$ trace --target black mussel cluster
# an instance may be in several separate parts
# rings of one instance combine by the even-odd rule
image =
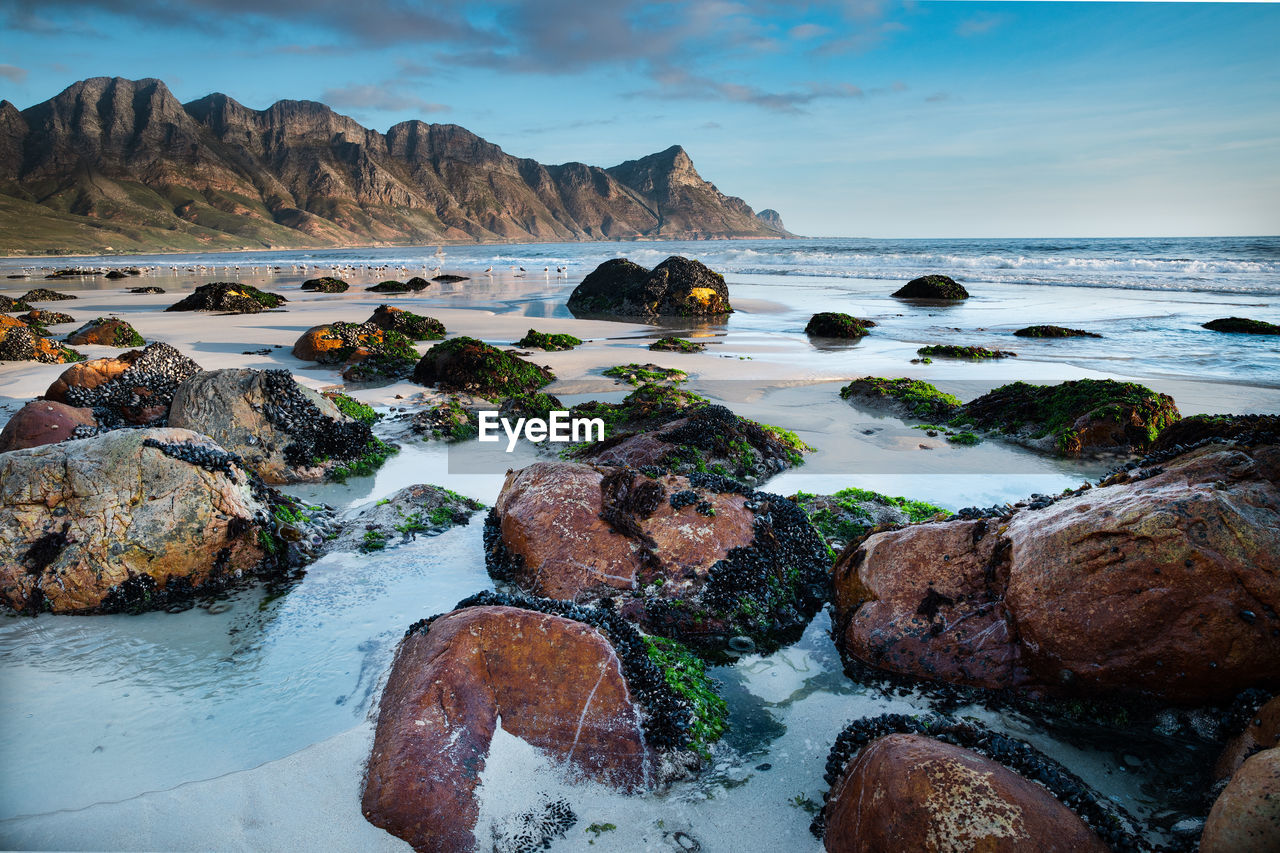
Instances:
[[[567,800],[561,798],[543,803],[542,807],[526,811],[511,819],[512,828],[506,831],[495,831],[493,845],[494,853],[533,853],[550,848],[554,840],[565,835],[568,829],[578,822],[578,817]]]
[[[238,455],[227,451],[218,446],[185,442],[162,442],[153,438],[146,438],[143,442],[144,446],[160,450],[165,455],[197,466],[212,472],[226,474],[233,484],[239,482],[238,469],[242,469],[243,461]]]
[[[263,413],[272,424],[289,435],[293,441],[284,450],[285,460],[291,465],[306,466],[322,459],[351,460],[360,457],[374,438],[368,425],[355,421],[339,421],[325,414],[304,395],[288,370],[270,370],[265,372],[262,381],[267,400],[263,407]]]
[[[922,735],[976,752],[1043,786],[1061,802],[1076,813],[1117,853],[1145,853],[1154,849],[1134,831],[1135,821],[1122,808],[1099,795],[1074,774],[1024,741],[965,722],[934,715],[921,717],[898,714],[888,714],[852,721],[837,737],[828,755],[824,778],[830,788],[824,796],[824,802],[842,777],[850,761],[869,743],[886,735],[908,733]],[[821,811],[810,826],[814,834],[821,838],[824,830],[823,815]]]
[[[647,741],[660,749],[684,750],[689,747],[692,710],[688,702],[670,687],[663,672],[649,658],[647,645],[638,630],[614,610],[611,601],[607,599],[595,606],[587,606],[568,601],[496,592],[484,591],[460,601],[454,609],[488,606],[504,606],[544,613],[577,621],[595,627],[609,640],[622,664],[623,673],[633,700],[645,708],[646,718],[643,723]],[[405,635],[428,632],[437,615],[412,624]]]
[[[64,392],[68,405],[91,409],[100,425],[109,429],[126,426],[124,415],[126,411],[171,404],[176,389],[182,382],[201,371],[198,364],[167,343],[157,342],[144,347],[141,354],[127,370],[111,380],[95,387],[71,386]],[[163,425],[166,418],[160,417],[150,425]]]

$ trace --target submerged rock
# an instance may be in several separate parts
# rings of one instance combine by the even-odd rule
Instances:
[[[310,279],[304,282],[301,286],[301,291],[329,293],[342,293],[347,291],[351,287],[348,283],[340,279],[332,277],[319,277],[321,278]]]
[[[263,292],[252,286],[235,282],[214,282],[197,287],[194,292],[165,310],[170,311],[213,311],[236,314],[252,314],[276,308],[289,300],[278,294]]]
[[[1280,748],[1271,748],[1259,752],[1246,760],[1234,774],[1215,802],[1208,816],[1200,842],[1200,853],[1236,853],[1240,851],[1280,851]]]
[[[1259,335],[1280,335],[1280,325],[1247,318],[1231,317],[1212,320],[1203,324],[1203,328],[1219,332],[1252,334]]]
[[[111,428],[126,425],[164,425],[174,393],[180,383],[200,372],[199,365],[168,344],[157,341],[141,350],[130,351],[115,357],[85,361],[66,370],[45,390],[44,399],[92,409],[101,426]]]
[[[1020,337],[1033,338],[1061,338],[1078,337],[1101,338],[1101,335],[1084,330],[1063,327],[1051,325],[1035,325],[1016,330],[1013,334]]]
[[[438,320],[384,304],[379,306],[366,322],[385,330],[397,332],[414,341],[442,339],[446,333],[444,325]]]
[[[457,337],[432,346],[422,357],[413,371],[413,380],[424,385],[432,385],[443,390],[459,391],[495,400],[516,394],[534,392],[553,381],[555,375],[548,369],[470,337]]]
[[[732,312],[724,277],[697,261],[673,255],[651,270],[621,258],[606,261],[585,277],[572,293],[567,303],[569,310],[575,314],[601,314],[649,318],[665,316],[685,317],[692,316],[725,315]]]
[[[244,459],[244,464],[270,484],[313,482],[373,473],[395,449],[373,437],[370,427],[343,414],[333,402],[299,384],[286,370],[227,369],[200,373],[180,385],[174,394],[168,424],[206,434]]]
[[[0,452],[29,448],[68,440],[75,437],[78,428],[95,431],[98,425],[91,409],[73,407],[57,402],[45,400],[38,400],[27,404],[10,418],[0,433]]]
[[[941,300],[961,300],[969,298],[969,294],[963,286],[947,275],[932,274],[914,279],[892,294],[895,298],[908,299]]]
[[[544,461],[509,474],[485,527],[486,558],[491,573],[531,594],[580,601],[619,597],[621,612],[654,634],[719,646],[735,635],[747,635],[768,647],[800,632],[821,603],[828,580],[829,554],[800,508],[784,498],[759,492],[725,478],[705,474],[648,476],[633,469]]]
[[[147,343],[138,332],[126,321],[113,317],[100,317],[90,321],[66,337],[64,342],[74,345],[100,345],[118,347],[132,347],[143,346]]]
[[[432,282],[447,283],[454,283],[469,280],[469,277],[456,274],[446,274],[448,273],[438,275],[432,278]]]
[[[120,430],[95,437],[0,454],[0,595],[9,606],[19,611],[64,613],[161,607],[196,590],[215,589],[261,567],[267,555],[258,532],[269,508],[253,494],[251,479],[236,459],[204,437],[182,429]]]
[[[866,335],[869,329],[877,326],[873,321],[856,318],[844,313],[834,312],[820,312],[812,316],[805,328],[806,334],[817,337],[842,338],[860,338]]]
[[[1017,853],[1024,851],[1135,851],[1147,849],[1133,830],[1132,818],[1090,789],[1078,777],[1025,742],[963,722],[934,717],[921,718],[892,714],[852,722],[837,738],[828,757],[825,780],[830,784],[823,810],[813,827],[831,852],[905,850],[947,853],[960,850]]]
[[[477,596],[474,607],[463,601],[457,610],[413,626],[400,644],[383,696],[363,794],[363,813],[370,822],[411,843],[417,851],[470,850],[482,845],[473,833],[479,813],[476,791],[498,726],[589,780],[635,794],[656,784],[660,749],[681,746],[661,738],[661,723],[689,723],[689,712],[649,660],[644,641],[611,613],[560,602],[522,602],[499,596]],[[525,608],[540,603],[546,613]],[[497,605],[497,601],[516,601],[516,606]]]
[[[453,526],[469,524],[473,513],[484,508],[483,504],[438,486],[421,484],[406,487],[372,505],[361,509],[346,521],[339,536],[324,545],[328,551],[377,551],[416,538],[418,534],[435,535]]]
[[[1280,446],[1211,445],[1125,474],[1037,509],[1024,509],[1002,519],[966,519],[917,525],[872,535],[840,556],[834,570],[836,640],[847,666],[867,665],[917,677],[988,687],[1082,696],[1144,696],[1177,703],[1226,701],[1245,688],[1280,684],[1280,461]]]

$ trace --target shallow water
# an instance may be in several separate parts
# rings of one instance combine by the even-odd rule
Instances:
[[[1197,325],[1232,313],[1280,322],[1280,243],[1269,238],[1230,244],[1075,243],[1032,245],[979,240],[932,248],[880,241],[449,247],[445,268],[473,276],[466,283],[434,285],[423,294],[376,299],[423,312],[456,307],[519,318],[568,318],[563,299],[596,262],[621,253],[647,264],[684,251],[725,270],[739,311],[722,323],[670,328],[697,334],[722,361],[689,360],[690,388],[757,420],[787,427],[816,448],[806,465],[763,484],[765,491],[827,493],[853,485],[955,508],[1008,503],[1035,493],[1055,493],[1099,477],[1115,460],[1063,461],[994,441],[960,449],[888,416],[859,410],[838,399],[839,379],[869,374],[919,376],[966,400],[1008,380],[1113,376],[1142,379],[1175,396],[1184,411],[1280,411],[1280,344],[1273,338],[1214,334]],[[250,589],[184,612],[135,616],[0,618],[0,762],[11,771],[0,784],[0,845],[30,847],[121,847],[119,825],[144,804],[161,811],[181,786],[294,785],[300,761],[320,761],[308,748],[339,741],[359,752],[379,688],[405,627],[493,584],[484,570],[479,513],[470,525],[370,555],[330,554],[287,590]],[[821,800],[823,763],[832,740],[848,719],[889,711],[924,712],[930,703],[917,695],[888,695],[845,678],[821,614],[794,647],[713,670],[732,708],[732,726],[709,772],[662,795],[628,798],[580,786],[572,788],[579,821],[554,849],[677,850],[679,831],[709,850],[816,849],[805,804]],[[6,294],[41,286],[82,294],[83,301],[40,305],[76,314],[107,309],[146,318],[206,280],[238,280],[364,312],[376,293],[319,297],[295,292],[302,279],[327,272],[313,265],[405,263],[412,268],[339,272],[357,286],[426,272],[425,251],[390,249],[177,258],[103,259],[112,265],[165,264],[137,280],[0,280]],[[990,725],[1033,742],[1136,813],[1153,816],[1168,807],[1173,792],[1209,761],[1201,745],[1130,736],[1122,742],[1033,726],[1016,715],[968,709]],[[531,448],[483,463],[459,450],[406,439],[401,452],[373,477],[288,491],[348,511],[415,483],[438,483],[491,505],[507,470],[540,458]],[[907,305],[889,296],[902,280],[944,263],[961,270],[975,298],[947,308]],[[810,313],[838,309],[881,322],[871,335],[854,345],[810,340],[802,332]],[[918,346],[936,341],[1014,349],[1020,357],[995,364],[909,364]],[[486,781],[486,809],[513,795],[501,779],[529,779],[538,758],[503,740]],[[261,346],[260,329],[219,321],[216,331],[195,334],[194,354],[236,355]],[[43,388],[51,368],[3,367],[0,390],[15,405]],[[1034,322],[1086,327],[1105,335],[1101,340],[1030,341],[1011,337],[1011,330]],[[628,391],[594,375],[551,387],[565,402],[617,398]],[[648,361],[632,329],[599,343],[610,355]],[[291,340],[309,323],[286,312],[262,319],[280,340]],[[340,821],[360,821],[353,777],[332,807]],[[171,292],[161,296],[122,295],[121,288],[157,283]],[[332,371],[308,368],[299,372],[313,386],[332,382]],[[275,355],[242,361],[245,366],[277,366]],[[227,815],[247,827],[261,818],[255,813]],[[187,269],[216,263],[242,264],[242,269]],[[616,831],[588,833],[591,823],[614,823]],[[65,817],[57,812],[124,800]],[[268,824],[289,819],[266,808]],[[8,260],[0,272],[33,264]]]

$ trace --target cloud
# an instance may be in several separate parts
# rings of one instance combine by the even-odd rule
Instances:
[[[620,119],[616,116],[605,119],[580,120],[552,125],[547,125],[525,128],[521,133],[528,134],[541,134],[556,131],[577,130],[592,127],[604,126],[616,124]]]
[[[967,38],[984,34],[993,30],[1002,24],[1005,20],[1004,15],[984,14],[962,21],[956,28],[957,35]]]
[[[398,111],[411,109],[426,113],[446,112],[452,109],[447,105],[431,102],[413,95],[402,93],[387,85],[352,85],[328,90],[321,95],[320,100],[330,106],[338,109]]]
[[[5,64],[0,64],[0,77],[15,83],[21,83],[25,81],[28,75],[28,70],[13,65]]]
[[[807,23],[794,26],[788,31],[788,36],[795,40],[808,40],[822,36],[830,33],[830,29],[824,26],[810,23]]]
[[[821,99],[839,99],[860,98],[867,94],[860,88],[849,83],[829,84],[811,82],[796,90],[771,92],[752,85],[719,81],[703,76],[696,75],[680,68],[666,67],[657,70],[651,75],[657,84],[657,89],[630,93],[634,97],[650,97],[663,99],[718,100],[754,105],[774,112],[789,113],[804,113],[803,107]]]
[[[939,92],[926,96],[924,100],[928,103],[938,103],[946,101],[950,99],[950,94],[945,92]]]

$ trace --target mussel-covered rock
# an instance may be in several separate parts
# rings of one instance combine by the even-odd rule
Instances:
[[[1257,753],[1246,760],[1234,774],[1215,802],[1206,820],[1199,848],[1202,853],[1235,853],[1239,851],[1280,851],[1280,747],[1274,747]]]
[[[497,726],[528,743],[575,775],[634,794],[658,784],[661,767],[690,756],[688,751],[719,736],[725,711],[696,659],[644,638],[611,610],[561,602],[483,593],[461,602],[456,610],[412,626],[400,644],[383,696],[363,794],[364,817],[423,851],[471,850],[484,845],[476,836],[479,807],[475,794]],[[681,666],[679,677],[668,680],[666,670]]]
[[[820,312],[811,317],[805,329],[806,334],[817,337],[856,339],[867,335],[869,329],[877,326],[873,321],[856,318],[848,314],[837,312]]]
[[[7,295],[0,294],[0,312],[6,313],[32,310],[30,305],[24,301],[21,297],[11,297]]]
[[[235,282],[214,282],[197,287],[193,293],[166,309],[166,311],[212,311],[236,314],[254,314],[269,309],[275,309],[288,300],[279,294],[268,293],[246,284]]]
[[[140,350],[132,350],[115,357],[85,361],[65,370],[49,387],[43,395],[45,399],[92,409],[101,426],[110,428],[126,425],[164,425],[174,393],[180,383],[200,372],[198,364],[168,344],[157,341]]]
[[[572,458],[606,465],[655,466],[686,474],[695,471],[713,471],[754,483],[760,483],[788,468],[803,464],[803,453],[811,449],[791,433],[740,417],[725,407],[703,403],[675,411],[666,418],[652,418],[640,423],[619,424],[612,416],[613,432],[604,439],[572,451]],[[600,414],[607,409],[624,413],[631,407],[625,402],[611,405],[588,405],[574,410],[576,416],[588,416],[593,412]]]
[[[905,299],[940,300],[961,300],[969,298],[969,294],[963,286],[947,275],[931,274],[914,279],[892,294],[895,298]]]
[[[1228,701],[1242,689],[1280,685],[1280,494],[1280,445],[1208,444],[1196,450],[1113,477],[1106,484],[1000,518],[959,518],[874,534],[840,556],[834,570],[837,644],[850,667],[867,665],[917,677],[989,687],[1086,696],[1144,696],[1177,703]]]
[[[601,264],[576,287],[566,305],[574,314],[599,314],[651,318],[665,316],[683,317],[724,315],[732,312],[724,278],[698,261],[673,255],[651,270],[622,258],[612,259]]]
[[[377,551],[415,538],[419,535],[434,535],[456,525],[467,525],[475,512],[483,508],[483,504],[441,487],[423,484],[406,487],[370,506],[362,508],[347,519],[338,537],[324,544],[327,551]]]
[[[64,301],[78,299],[75,295],[63,293],[45,288],[37,288],[27,291],[20,299],[21,301],[29,303],[52,301]]]
[[[182,383],[175,392],[169,415],[169,424],[205,434],[244,459],[244,465],[272,484],[313,482],[372,472],[395,450],[373,436],[369,426],[343,414],[333,402],[297,383],[286,370],[260,371],[243,368],[203,372]]]
[[[0,598],[17,611],[62,613],[162,607],[174,599],[220,586],[259,568],[267,556],[259,533],[269,508],[254,495],[250,477],[235,458],[203,436],[183,429],[118,430],[95,437],[0,454]]]
[[[156,286],[143,286],[139,287],[131,288],[126,292],[133,294],[143,294],[152,295],[163,294],[166,292],[163,288]]]
[[[1240,440],[1249,444],[1280,443],[1280,414],[1261,414],[1239,415],[1226,414],[1222,415],[1194,415],[1183,418],[1165,427],[1151,447],[1153,453],[1177,451],[1197,445],[1208,439],[1223,439]]]
[[[128,321],[113,317],[99,317],[88,322],[65,338],[66,343],[74,345],[100,345],[116,347],[134,347],[143,346],[147,343]]]
[[[347,291],[350,286],[346,281],[333,277],[321,277],[307,280],[301,286],[301,291],[328,293],[342,293]]]
[[[351,366],[372,358],[386,363],[389,372],[400,376],[407,375],[417,362],[418,354],[409,338],[398,332],[385,329],[371,322],[360,324],[337,322],[311,328],[301,335],[292,348],[292,355],[304,361],[314,361],[323,364],[343,364]]]
[[[579,601],[618,597],[622,613],[656,634],[717,646],[736,635],[746,635],[769,647],[799,632],[823,600],[828,579],[828,552],[801,509],[784,498],[754,491],[740,483],[714,475],[692,473],[687,477],[625,468],[542,461],[509,474],[486,524],[486,554],[491,573],[531,594]]]
[[[1122,825],[1128,822],[1070,772],[1025,743],[963,723],[957,724],[938,718],[915,719],[894,715],[857,721],[841,733],[829,757],[826,777],[831,786],[815,830],[821,830],[826,850],[836,853],[877,853],[894,849],[939,853],[964,850],[1003,853],[1041,851],[1105,853],[1112,848],[1099,837],[1099,831],[1117,838],[1117,849],[1133,849],[1135,836]]]
[[[458,337],[434,345],[424,354],[414,370],[413,381],[442,389],[464,392],[495,400],[515,394],[534,392],[553,381],[555,377],[549,369],[470,337]]]
[[[446,333],[444,325],[438,320],[384,304],[377,307],[366,323],[374,325],[382,329],[399,333],[413,341],[432,340],[442,339]]]
[[[41,336],[36,330],[21,321],[5,315],[0,315],[0,361],[35,361],[43,363],[64,363],[81,361],[85,357],[75,350]]]
[[[29,326],[40,327],[70,323],[76,322],[73,316],[60,312],[34,309],[16,318]]]
[[[39,400],[27,404],[10,418],[0,433],[0,452],[29,448],[68,440],[75,437],[78,428],[94,432],[98,425],[91,409],[71,407],[55,401]]]

